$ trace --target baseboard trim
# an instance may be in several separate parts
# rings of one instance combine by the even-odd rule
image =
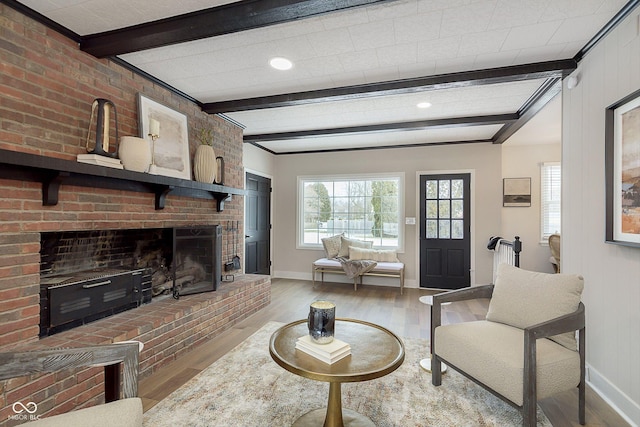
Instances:
[[[640,424],[640,406],[607,379],[591,366],[587,365],[588,378],[586,382],[604,401],[633,427],[638,427]]]

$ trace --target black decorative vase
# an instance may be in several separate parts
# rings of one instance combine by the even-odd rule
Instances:
[[[308,324],[309,334],[312,341],[317,344],[327,344],[333,341],[335,325],[335,304],[328,301],[316,301],[311,304],[308,319]]]

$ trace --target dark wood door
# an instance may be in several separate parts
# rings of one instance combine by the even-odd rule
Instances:
[[[245,216],[245,273],[250,274],[270,274],[271,261],[270,258],[270,232],[271,228],[270,213],[271,191],[271,179],[247,173],[246,177]]]
[[[457,289],[470,286],[470,174],[448,174],[444,175],[420,175],[420,286],[424,287],[444,289]]]

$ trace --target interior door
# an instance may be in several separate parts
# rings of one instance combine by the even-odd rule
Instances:
[[[457,289],[470,286],[470,174],[446,174],[442,175],[420,175],[420,286],[424,287],[444,289]]]
[[[247,173],[245,187],[246,191],[245,202],[245,273],[250,274],[264,274],[269,275],[271,266],[270,253],[270,232],[271,228],[270,215],[271,189],[271,179]]]

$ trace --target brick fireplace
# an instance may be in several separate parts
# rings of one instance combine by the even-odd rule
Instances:
[[[145,341],[145,350],[141,355],[141,372],[144,377],[269,303],[270,283],[268,277],[236,275],[234,283],[224,283],[214,292],[184,296],[177,300],[149,304],[67,331],[40,339],[40,255],[42,234],[56,232],[94,232],[99,230],[168,229],[197,225],[208,226],[236,221],[243,225],[244,200],[241,195],[224,202],[224,210],[218,211],[216,201],[168,193],[161,209],[157,209],[157,195],[152,192],[130,191],[126,189],[63,184],[58,187],[57,205],[44,205],[45,184],[32,179],[32,171],[26,169],[0,175],[0,351],[29,346],[65,346],[113,342],[137,338]],[[75,162],[77,154],[84,153],[92,101],[97,98],[110,99],[118,108],[119,135],[139,135],[136,96],[140,93],[188,116],[191,157],[198,146],[192,136],[204,125],[214,128],[214,150],[225,161],[225,185],[239,190],[244,187],[242,159],[242,129],[222,117],[205,114],[197,104],[107,59],[98,59],[80,51],[75,42],[2,4],[0,8],[3,29],[0,50],[0,150],[15,152]],[[7,419],[13,402],[29,397],[50,414],[94,404],[101,400],[102,372],[94,368],[69,377],[51,375],[0,382],[0,427]],[[223,244],[222,260],[232,256]]]

